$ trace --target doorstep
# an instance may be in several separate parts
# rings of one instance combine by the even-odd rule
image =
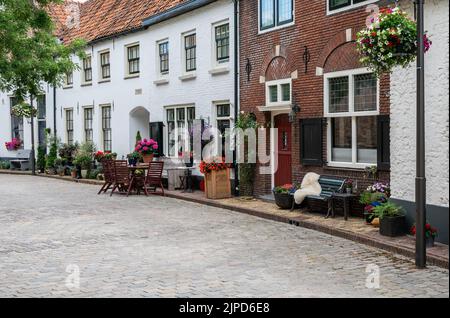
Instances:
[[[318,231],[343,238],[405,256],[414,259],[415,255],[415,238],[409,235],[393,238],[379,235],[379,229],[370,225],[366,225],[362,218],[350,217],[347,222],[341,216],[325,219],[324,214],[310,213],[305,209],[297,209],[293,211],[280,209],[273,203],[264,198],[259,199],[234,197],[234,198],[215,200],[207,199],[202,191],[197,191],[193,193],[183,193],[179,191],[166,191],[167,196],[175,198],[226,209],[280,222],[288,223],[294,225]],[[434,265],[445,268],[449,268],[449,249],[447,244],[436,243],[434,247],[427,249],[427,261],[430,265]]]
[[[341,217],[325,219],[323,214],[310,213],[303,209],[297,209],[293,211],[280,209],[273,203],[264,199],[259,199],[247,197],[236,197],[225,199],[214,200],[206,198],[203,192],[197,191],[190,193],[184,193],[180,191],[171,191],[165,190],[166,195],[169,197],[226,209],[251,215],[275,221],[287,223],[318,231],[343,238],[405,256],[414,259],[415,255],[415,241],[414,237],[408,235],[394,238],[382,236],[379,233],[377,228],[366,224],[362,218],[350,217],[347,222]],[[427,263],[449,269],[449,252],[448,245],[436,243],[435,247],[427,249]],[[104,181],[85,179],[74,179],[66,176],[62,177],[57,175],[37,174],[37,176],[87,184],[98,185],[102,185]],[[0,174],[32,175],[30,171],[22,171],[0,170]]]

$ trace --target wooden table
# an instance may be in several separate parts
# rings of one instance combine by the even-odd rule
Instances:
[[[350,215],[350,203],[352,199],[356,197],[356,195],[351,193],[333,193],[331,197],[331,213],[333,218],[335,215],[335,205],[336,201],[343,201],[344,219],[347,220]]]

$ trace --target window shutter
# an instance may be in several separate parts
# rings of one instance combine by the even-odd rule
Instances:
[[[379,170],[390,170],[390,120],[389,115],[380,115],[377,119],[377,165]]]
[[[300,143],[301,165],[308,165],[323,166],[323,118],[314,118],[312,119],[304,119],[300,120]]]
[[[164,123],[162,122],[151,122],[150,125],[150,138],[156,141],[157,141],[159,147],[158,148],[158,156],[164,156],[163,152],[164,147],[163,146],[163,131]]]

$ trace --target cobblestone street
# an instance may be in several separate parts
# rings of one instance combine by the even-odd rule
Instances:
[[[448,270],[431,266],[425,270],[418,271],[411,260],[347,240],[306,229],[225,210],[158,196],[121,196],[97,195],[98,186],[27,176],[0,175],[0,297],[449,297]],[[367,267],[379,266],[380,288],[366,288]],[[79,270],[79,287],[76,279]]]

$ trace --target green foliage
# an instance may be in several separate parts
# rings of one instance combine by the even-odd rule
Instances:
[[[373,209],[373,212],[375,216],[381,219],[384,217],[395,217],[404,216],[405,214],[403,207],[399,206],[392,202],[392,201],[388,200],[387,202],[381,204]]]
[[[379,202],[387,200],[387,198],[385,194],[380,192],[376,192],[364,191],[360,194],[360,197],[359,202],[364,205],[368,205],[372,203],[372,202],[381,201]]]
[[[10,169],[10,162],[5,160],[0,160],[0,169]]]
[[[59,149],[58,152],[59,156],[68,164],[72,163],[74,158],[75,154],[79,147],[79,144],[77,143],[69,145],[70,144],[62,144]]]
[[[0,0],[0,90],[13,92],[15,96],[23,100],[30,95],[38,96],[42,91],[41,83],[46,82],[55,85],[61,85],[65,74],[72,72],[79,68],[70,58],[74,54],[84,57],[85,41],[77,39],[68,44],[62,44],[55,38],[55,27],[47,12],[48,6],[63,2],[59,0]]]
[[[39,145],[37,151],[37,159],[36,163],[37,167],[38,170],[42,171],[45,169],[46,165],[46,146],[42,145]]]
[[[47,157],[46,164],[46,168],[48,169],[55,168],[55,162],[57,158],[58,144],[57,142],[52,142],[50,148],[49,153]]]
[[[136,139],[136,146],[138,143],[138,141],[139,143],[142,139],[140,131],[137,131],[136,137],[135,141]]]
[[[86,142],[81,144],[76,152],[75,157],[73,162],[75,165],[79,165],[82,169],[90,170],[92,165],[92,161],[94,160],[94,154],[96,151],[96,146],[91,142]]]

